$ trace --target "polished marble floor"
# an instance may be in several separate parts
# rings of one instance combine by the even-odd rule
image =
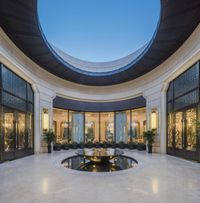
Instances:
[[[110,173],[93,173],[76,171],[64,168],[60,163],[65,158],[75,153],[75,150],[55,152],[52,154],[43,154],[30,156],[17,160],[0,164],[0,203],[38,203],[42,202],[46,203],[50,202],[57,203],[63,202],[68,203],[129,203],[131,202],[140,203],[200,203],[200,164],[165,155],[155,154],[150,155],[143,152],[124,150],[126,155],[136,158],[139,163],[137,167],[127,170]]]

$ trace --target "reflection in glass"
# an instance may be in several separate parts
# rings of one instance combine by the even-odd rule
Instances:
[[[69,114],[69,130],[72,143],[73,142],[79,143],[84,142],[84,114],[80,112],[76,112],[70,111]]]
[[[85,139],[86,143],[89,142],[97,142],[101,141],[99,139],[99,113],[87,113],[89,112],[85,113]]]
[[[14,111],[13,111],[10,109],[4,108],[3,111],[4,112],[3,117],[3,123],[4,129],[3,127],[4,133],[3,131],[4,135],[4,151],[9,151],[14,149],[15,147],[15,126]]]
[[[18,149],[21,149],[25,147],[26,145],[25,140],[26,142],[25,137],[25,114],[23,113],[18,113],[17,128],[17,136],[18,134],[17,139]]]
[[[116,112],[116,143],[118,143],[122,142],[127,143],[128,139],[128,136],[130,132],[130,111],[124,111],[120,112]]]
[[[132,132],[129,133],[129,140],[132,141],[136,141],[143,142],[143,133],[146,129],[146,109],[144,108],[142,109],[132,110],[132,117],[131,122]]]
[[[196,110],[197,109],[193,108],[186,111],[186,149],[188,150],[195,151],[196,149],[196,134],[197,136],[196,127]]]
[[[183,117],[183,113],[181,112],[177,112],[175,115],[175,148],[182,149],[182,142],[183,134],[182,136],[183,132],[183,125],[182,121]]]
[[[100,113],[100,124],[101,140],[102,142],[107,141],[105,142],[110,142],[114,141],[114,112],[107,112],[103,113]]]
[[[33,146],[33,120],[32,113],[28,113],[27,116],[27,134],[28,144],[28,148],[32,148]]]
[[[2,113],[2,133],[3,137],[2,140],[3,142],[2,147],[5,152],[10,151],[14,151],[14,153],[8,153],[10,158],[15,158],[19,156],[27,155],[25,154],[33,151],[29,148],[33,148],[33,120],[32,115],[33,117],[34,103],[34,94],[31,85],[18,76],[13,72],[2,65],[1,68],[1,72],[2,86],[1,93],[3,110]],[[21,152],[17,154],[18,149],[20,152],[23,148],[23,153]],[[27,147],[30,151],[26,151]],[[7,159],[7,155],[3,158]]]
[[[72,139],[71,138],[71,133],[69,132],[69,128],[68,121],[64,121],[60,123],[60,142],[69,142],[70,143]]]
[[[56,123],[56,125],[54,125],[54,132],[56,133],[56,142],[70,142],[71,140],[71,139],[68,127],[69,127],[68,124],[68,111],[66,110],[59,109],[55,109],[53,110],[54,118],[54,124]]]
[[[170,113],[168,115],[168,147],[172,147],[173,145],[173,115],[174,114]]]

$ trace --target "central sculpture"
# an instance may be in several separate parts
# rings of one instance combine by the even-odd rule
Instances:
[[[109,149],[103,148],[94,148],[92,149],[82,149],[77,151],[76,154],[83,157],[88,160],[92,162],[97,163],[104,162],[104,163],[108,162],[114,158],[117,157],[121,156],[123,153],[123,151],[118,149],[113,149],[107,148]]]

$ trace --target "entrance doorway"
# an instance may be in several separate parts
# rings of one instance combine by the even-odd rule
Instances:
[[[177,156],[193,160],[198,160],[198,147],[197,142],[198,144],[197,129],[197,113],[198,109],[197,106],[193,106],[195,107],[188,108],[183,110],[168,114],[168,149],[167,147],[168,154]]]

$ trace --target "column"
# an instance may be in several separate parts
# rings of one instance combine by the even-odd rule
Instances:
[[[167,145],[166,142],[167,130],[166,132],[167,126],[167,122],[166,124],[167,120],[166,105],[166,91],[163,90],[161,93],[161,103],[160,107],[161,105],[160,118],[161,122],[160,123],[161,127],[159,128],[161,129],[160,132],[160,147],[161,153],[166,153],[166,149]]]
[[[34,95],[34,153],[36,153],[36,154],[40,152],[40,147],[41,131],[41,127],[40,123],[41,125],[40,109],[40,96],[38,92],[35,92]]]

